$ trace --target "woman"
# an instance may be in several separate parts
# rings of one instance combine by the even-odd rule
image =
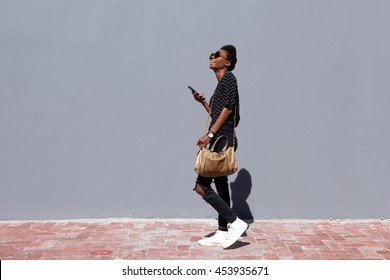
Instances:
[[[239,98],[236,78],[232,72],[237,61],[235,47],[231,45],[226,45],[216,52],[211,54],[209,58],[210,62],[210,67],[214,72],[218,81],[218,84],[210,100],[210,103],[207,102],[204,95],[197,92],[193,92],[195,100],[201,103],[209,114],[211,109],[211,121],[208,133],[197,140],[197,145],[201,148],[207,146],[208,144],[212,145],[219,135],[224,135],[228,137],[229,141],[229,146],[237,147],[237,141],[235,137],[234,128],[238,124],[240,119],[239,108]],[[218,230],[210,237],[197,241],[201,245],[221,245],[224,249],[235,243],[248,227],[246,223],[240,219],[230,206],[230,198],[228,180],[227,176],[213,178],[209,178],[198,176],[194,190],[208,203],[218,212]],[[220,152],[225,144],[223,140],[217,146],[216,151]],[[218,195],[211,187],[211,182],[214,182]]]

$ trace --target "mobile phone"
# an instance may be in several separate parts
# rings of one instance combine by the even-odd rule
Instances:
[[[190,86],[187,87],[192,91],[192,94],[194,94],[198,92],[195,90]]]

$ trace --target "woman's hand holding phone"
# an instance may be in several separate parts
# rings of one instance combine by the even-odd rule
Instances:
[[[190,86],[187,87],[191,90],[191,91],[195,100],[203,104],[206,102],[205,96],[201,93],[200,93],[195,90]]]

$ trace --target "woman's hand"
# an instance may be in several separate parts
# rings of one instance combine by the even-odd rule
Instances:
[[[206,101],[205,96],[201,93],[195,92],[193,95],[194,99],[202,104],[204,104]]]
[[[209,144],[211,139],[206,135],[205,135],[201,137],[197,140],[197,146],[198,144],[199,148],[202,148],[208,145]]]

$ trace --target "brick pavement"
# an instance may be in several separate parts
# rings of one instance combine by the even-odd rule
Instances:
[[[223,249],[217,246],[207,247],[197,245],[197,240],[214,231],[217,222],[213,219],[105,219],[103,220],[34,221],[9,221],[0,222],[0,259],[39,259],[43,260],[66,259],[86,260],[103,259],[176,260],[233,259],[241,260],[254,259],[279,260],[390,260],[390,220],[258,220],[251,224],[247,231],[236,244],[227,249]]]

